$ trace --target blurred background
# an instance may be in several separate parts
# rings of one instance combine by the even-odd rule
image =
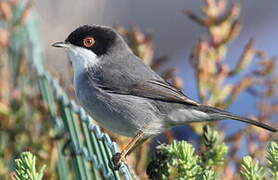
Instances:
[[[122,34],[131,47],[133,51],[155,70],[176,87],[182,89],[185,94],[199,102],[222,108],[243,116],[248,116],[277,127],[278,99],[277,93],[278,87],[278,74],[275,57],[278,53],[278,19],[278,0],[259,0],[245,1],[221,0],[217,1],[211,0],[142,0],[138,1],[124,0],[96,0],[78,1],[74,0],[44,1],[35,1],[29,4],[27,0],[0,0],[0,14],[2,19],[0,23],[0,61],[6,68],[9,61],[16,59],[12,74],[6,71],[0,71],[2,79],[0,83],[0,123],[0,154],[3,159],[0,164],[0,178],[7,179],[7,173],[13,165],[13,159],[24,150],[30,150],[36,154],[40,160],[39,164],[47,164],[48,168],[45,179],[57,179],[55,167],[57,156],[61,144],[67,144],[67,138],[63,138],[64,134],[57,134],[50,121],[51,117],[47,116],[51,108],[45,106],[39,93],[33,89],[34,79],[29,77],[27,64],[22,63],[24,58],[28,60],[28,47],[21,47],[25,38],[20,38],[20,27],[25,25],[31,8],[35,10],[38,17],[39,32],[43,55],[43,63],[48,71],[54,76],[58,78],[60,83],[70,97],[75,98],[72,86],[72,71],[71,66],[64,52],[50,46],[55,42],[65,40],[69,33],[79,26],[86,24],[95,24],[113,26]],[[227,144],[229,148],[226,157],[223,167],[216,169],[222,179],[239,179],[238,175],[241,157],[248,154],[259,160],[263,160],[266,146],[269,141],[278,138],[265,131],[242,123],[228,120],[209,124],[220,132],[219,139]],[[203,124],[193,124],[188,126],[177,127],[159,136],[139,147],[132,155],[128,157],[128,161],[136,174],[142,179],[147,179],[146,168],[150,162],[150,158],[155,152],[155,146],[164,142],[171,143],[174,139],[186,140],[195,145],[198,154],[203,154],[207,147],[203,146]],[[122,149],[130,139],[107,132]],[[16,13],[19,8],[23,9],[22,18]],[[20,3],[27,4],[25,9],[21,7]],[[67,162],[71,159],[67,156]]]
[[[81,2],[73,0],[61,0],[57,1],[37,1],[35,5],[38,10],[40,21],[40,27],[46,58],[50,63],[46,63],[63,77],[65,74],[63,65],[67,61],[65,53],[51,47],[52,42],[64,40],[71,31],[81,25],[88,24],[97,24],[110,26],[117,25],[129,28],[135,24],[142,32],[151,34],[154,41],[155,57],[167,56],[170,60],[169,65],[178,67],[178,73],[185,82],[183,88],[186,94],[198,101],[198,99],[195,88],[194,74],[188,60],[193,45],[197,42],[200,37],[205,37],[206,30],[186,17],[183,12],[184,9],[190,9],[200,14],[200,9],[202,1],[175,0],[171,1],[167,0],[154,0],[150,1],[146,0],[137,1],[123,0],[112,1],[108,0],[96,1],[98,0],[83,1]],[[227,62],[232,65],[235,64],[246,43],[251,37],[255,38],[256,46],[271,56],[276,56],[278,53],[278,38],[277,34],[278,30],[278,11],[275,10],[278,5],[277,0],[272,0],[262,1],[258,0],[248,1],[233,1],[231,0],[227,3],[238,2],[241,4],[241,14],[239,18],[243,27],[240,35],[230,45],[227,57]],[[233,111],[243,115],[254,112],[254,105],[251,101],[255,98],[250,97],[246,94],[242,94],[234,104],[229,108]]]

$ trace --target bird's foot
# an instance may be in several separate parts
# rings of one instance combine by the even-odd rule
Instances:
[[[117,153],[113,155],[112,158],[112,163],[109,164],[110,168],[114,170],[119,170],[119,169],[121,165],[121,163],[125,163],[126,165],[126,162],[125,157],[123,153]]]

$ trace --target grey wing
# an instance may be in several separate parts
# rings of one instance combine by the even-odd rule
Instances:
[[[179,103],[197,106],[199,105],[198,103],[184,95],[181,91],[174,87],[154,72],[148,67],[144,65],[136,66],[142,69],[133,69],[133,71],[126,72],[126,70],[130,70],[131,68],[105,68],[107,70],[98,73],[99,76],[90,76],[95,80],[93,80],[96,85],[101,89],[109,93],[112,93],[130,95],[148,98],[162,101]]]
[[[128,93],[131,95],[134,95],[164,101],[169,102],[184,103],[192,105],[199,105],[199,104],[186,96],[179,90],[177,89],[167,82],[163,80],[159,80],[151,79],[150,80],[144,81],[140,83],[140,82],[136,84],[131,88],[130,89]]]

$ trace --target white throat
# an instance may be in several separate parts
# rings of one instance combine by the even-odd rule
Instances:
[[[66,49],[67,54],[70,59],[72,63],[74,74],[74,87],[76,87],[77,83],[76,81],[78,76],[86,71],[87,71],[88,68],[96,67],[100,60],[97,56],[96,54],[91,51],[84,48],[72,45],[68,45],[68,46]]]
[[[82,73],[88,69],[88,68],[96,66],[99,62],[100,61],[96,54],[93,52],[87,49],[80,47],[72,45],[69,45],[69,47],[65,49],[72,63],[75,76],[76,75],[78,75]]]

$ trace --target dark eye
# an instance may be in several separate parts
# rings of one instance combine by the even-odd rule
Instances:
[[[94,38],[90,37],[86,37],[85,39],[84,37],[83,44],[84,46],[88,48],[92,47],[93,46],[95,42]]]

